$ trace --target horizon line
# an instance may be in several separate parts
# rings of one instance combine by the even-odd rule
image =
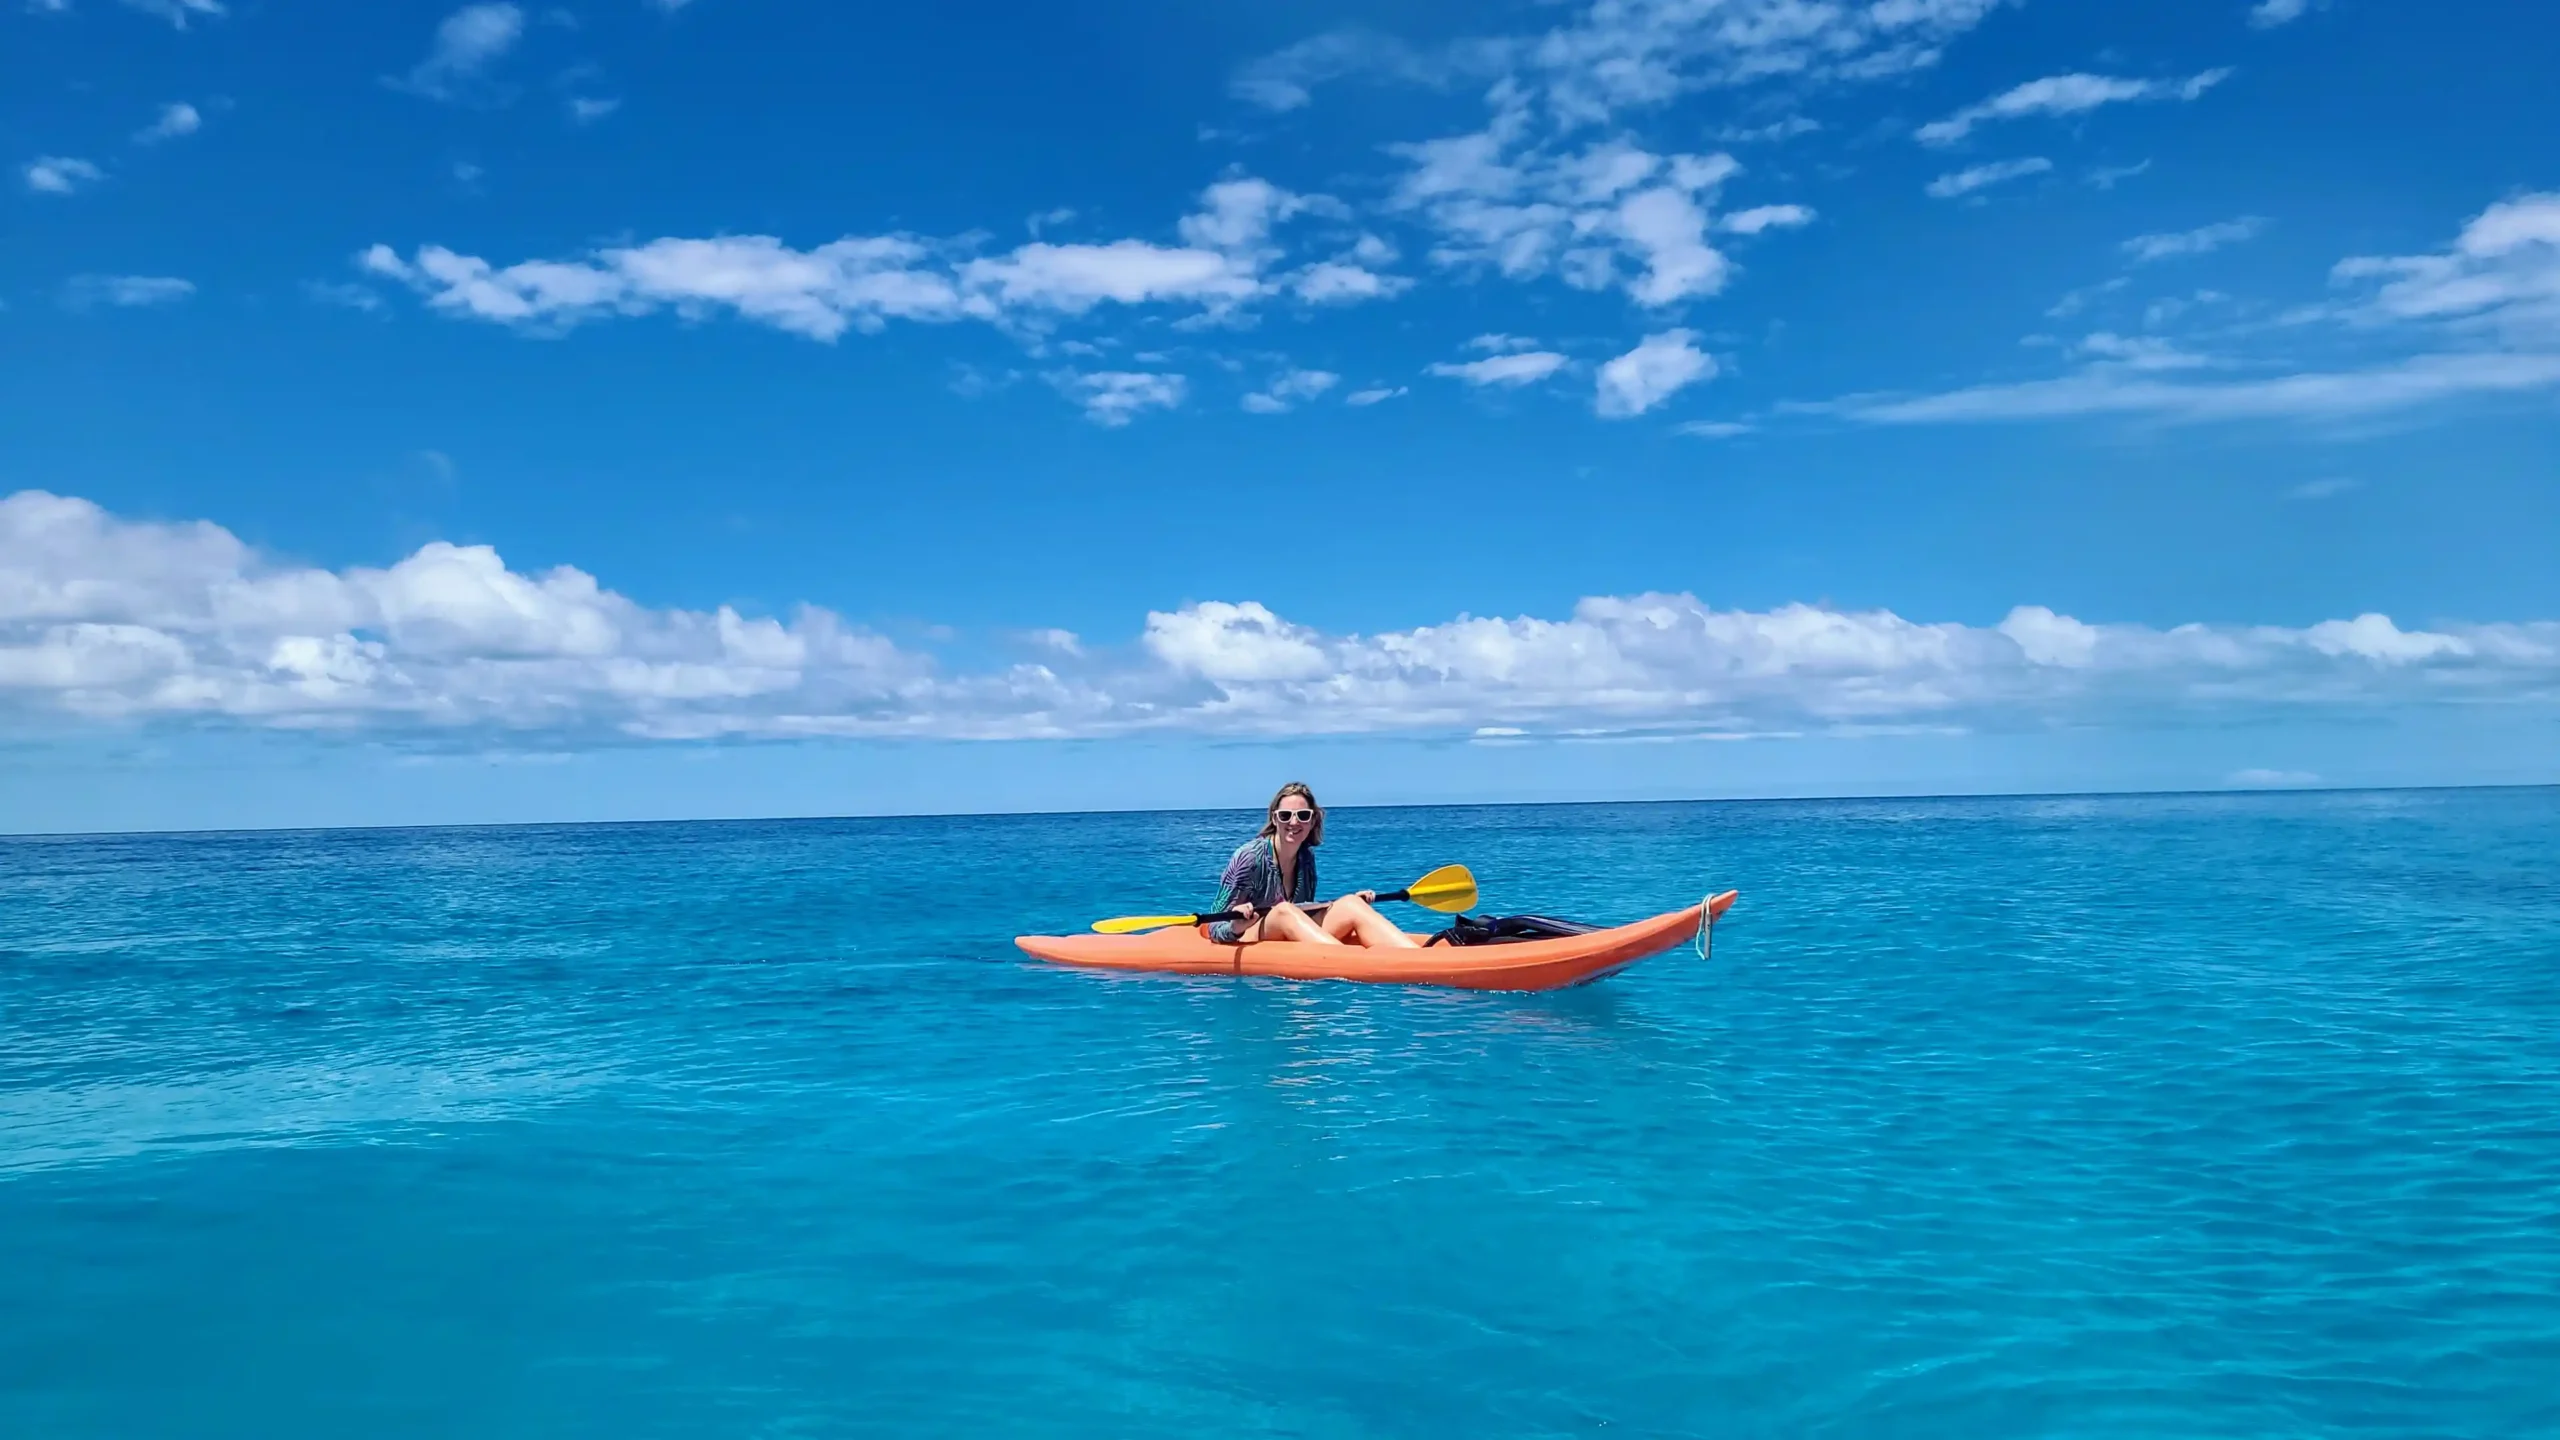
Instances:
[[[1250,805],[1066,809],[910,811],[806,815],[659,817],[642,819],[393,823],[366,825],[290,825],[83,831],[0,831],[0,842],[238,835],[278,835],[434,831],[820,823],[851,821],[1217,814],[1250,811]],[[1326,812],[1493,808],[1557,808],[1614,806],[1805,804],[1857,804],[1884,801],[2039,800],[2314,795],[2560,789],[2557,781],[2419,785],[2329,785],[2185,788],[2150,790],[1946,792],[1915,794],[1718,796],[1662,798],[1517,801],[1446,801],[1340,805]]]

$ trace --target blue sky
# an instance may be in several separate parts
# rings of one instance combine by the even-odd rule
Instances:
[[[1285,770],[1345,801],[2560,781],[2560,142],[2545,75],[2560,19],[2533,6],[2214,0],[2115,8],[1975,0],[1623,0],[1593,5],[807,7],[748,0],[333,6],[278,0],[21,0],[0,18],[0,724],[0,830],[1251,803]]]

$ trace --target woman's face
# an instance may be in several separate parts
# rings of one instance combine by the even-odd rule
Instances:
[[[1314,819],[1312,802],[1305,795],[1293,793],[1282,797],[1271,813],[1279,837],[1290,842],[1303,842],[1312,831]]]

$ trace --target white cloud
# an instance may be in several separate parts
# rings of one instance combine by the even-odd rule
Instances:
[[[343,282],[309,281],[302,286],[306,296],[315,302],[372,313],[380,313],[385,307],[382,297],[373,289],[363,285]]]
[[[1744,144],[1781,141],[1805,134],[1819,132],[1824,128],[1820,122],[1799,115],[1762,125],[1749,127],[1727,126],[1716,132],[1714,138],[1724,144]]]
[[[1947,144],[1961,139],[1982,123],[2038,116],[2059,116],[2083,113],[2110,104],[2139,101],[2194,100],[2229,76],[2229,69],[2213,69],[2183,80],[2143,80],[2076,73],[2052,76],[2028,82],[1917,130],[1917,138],[1926,144]]]
[[[1313,304],[1338,304],[1393,297],[1415,284],[1409,277],[1382,274],[1359,265],[1340,261],[1316,263],[1289,279],[1289,288],[1299,298]]]
[[[1738,235],[1756,235],[1772,229],[1798,228],[1811,223],[1816,215],[1810,207],[1794,204],[1782,204],[1756,207],[1727,215],[1718,222],[1718,229]]]
[[[973,296],[994,309],[1041,309],[1078,315],[1106,302],[1129,305],[1159,302],[1192,302],[1216,307],[1252,299],[1264,291],[1249,261],[1206,249],[1163,247],[1134,239],[1102,244],[1057,245],[1034,241],[1003,256],[968,261],[959,268],[959,279]]]
[[[2455,635],[2402,631],[2385,615],[2369,612],[2351,620],[2327,620],[2312,626],[2305,632],[2305,641],[2326,656],[2353,656],[2385,664],[2407,664],[2445,656],[2468,656],[2474,653],[2470,643]]]
[[[1373,387],[1349,393],[1345,396],[1344,403],[1351,406],[1364,408],[1408,394],[1407,386]]]
[[[537,260],[502,266],[432,244],[405,258],[381,244],[358,257],[360,269],[407,285],[444,313],[537,330],[556,330],[600,319],[668,311],[691,319],[722,312],[830,343],[850,329],[874,333],[892,319],[932,323],[974,320],[1030,330],[1107,305],[1191,307],[1212,318],[1311,282],[1309,275],[1277,276],[1265,273],[1276,253],[1268,241],[1275,223],[1323,202],[1241,179],[1210,187],[1201,210],[1180,225],[1190,244],[1171,247],[1133,238],[1104,243],[1030,242],[995,255],[970,254],[971,241],[934,241],[909,235],[849,236],[801,251],[771,236],[668,237],[561,261]],[[1316,283],[1318,297],[1340,303],[1350,282],[1338,275]],[[1386,294],[1401,282],[1373,276],[1367,293]]]
[[[127,7],[168,21],[176,28],[184,30],[190,18],[195,16],[218,17],[228,12],[221,0],[122,0]],[[57,4],[44,4],[38,8],[51,9],[65,8]]]
[[[1495,92],[1495,114],[1483,131],[1389,148],[1409,164],[1391,204],[1420,217],[1440,233],[1431,257],[1442,265],[1493,271],[1520,282],[1554,273],[1580,289],[1621,286],[1640,304],[1658,308],[1719,293],[1731,278],[1731,263],[1709,242],[1711,205],[1721,186],[1741,170],[1730,155],[1655,154],[1618,137],[1567,150],[1537,146],[1524,94],[1507,82]],[[1743,226],[1764,229],[1789,221],[1801,207],[1765,206],[1747,212]]]
[[[1619,203],[1616,218],[1618,232],[1643,259],[1645,271],[1628,285],[1629,294],[1641,304],[1657,308],[1695,297],[1713,296],[1724,288],[1732,269],[1725,257],[1706,242],[1707,218],[1704,210],[1686,193],[1673,187],[1657,187],[1632,194]]]
[[[564,105],[572,122],[581,125],[589,124],[606,117],[618,110],[623,102],[618,98],[576,96],[568,99]]]
[[[1176,671],[1221,684],[1315,680],[1333,670],[1333,659],[1317,633],[1284,621],[1259,602],[1234,603],[1211,601],[1184,606],[1180,611],[1148,614],[1143,643],[1152,656]]]
[[[2174,421],[2341,418],[2407,408],[2468,395],[2535,392],[2560,388],[2560,355],[2458,353],[2425,355],[2365,369],[2298,373],[2269,378],[2190,383],[2153,380],[2111,371],[2096,371],[2054,379],[1978,386],[1923,397],[1857,399],[1818,407],[1881,423],[1933,423],[2050,419],[2099,415],[2145,416]]]
[[[1475,361],[1435,363],[1427,368],[1431,374],[1458,379],[1475,386],[1519,387],[1548,377],[1569,363],[1566,356],[1552,351],[1529,351],[1495,355]]]
[[[2206,367],[2214,363],[2210,358],[2183,351],[2170,341],[2154,336],[2123,336],[2105,330],[2088,334],[2073,346],[2074,353],[2082,357],[2140,371],[2158,371]]]
[[[2088,183],[2099,190],[2110,190],[2121,181],[2142,175],[2150,169],[2153,161],[2146,159],[2135,164],[2122,166],[2101,166],[2092,169],[2085,178]]]
[[[1232,85],[1239,97],[1276,112],[1303,108],[1322,84],[1355,77],[1444,88],[1505,80],[1530,96],[1561,126],[1599,123],[1622,111],[1655,107],[1694,91],[1784,78],[1800,85],[1876,80],[1932,65],[1943,46],[1995,9],[1999,0],[1892,0],[1856,5],[1808,4],[1801,0],[1592,0],[1543,31],[1464,39],[1444,45],[1417,46],[1364,29],[1340,30],[1305,40],[1244,67]],[[1801,133],[1802,124],[1782,121],[1754,139]]]
[[[439,23],[428,56],[396,83],[397,87],[434,99],[453,100],[471,91],[482,82],[489,67],[515,47],[524,33],[524,11],[513,3],[480,3],[461,7]]]
[[[2147,263],[2167,258],[2206,254],[2229,245],[2247,241],[2262,232],[2267,222],[2262,217],[2241,217],[2183,232],[2146,234],[2124,241],[2121,247],[2136,263]]]
[[[1229,85],[1236,97],[1270,111],[1285,112],[1308,105],[1315,85],[1348,76],[1368,75],[1436,87],[1467,77],[1488,75],[1506,63],[1505,47],[1476,42],[1427,51],[1370,30],[1346,29],[1312,37],[1244,65]]]
[[[1883,423],[1945,423],[2123,415],[2179,422],[2273,419],[2335,420],[2396,411],[2468,397],[2531,395],[2560,390],[2560,194],[2526,194],[2490,206],[2467,223],[2448,251],[2414,256],[2353,258],[2334,266],[2332,280],[2366,292],[2338,305],[2302,309],[2281,332],[2298,349],[2324,321],[2338,323],[2356,343],[2354,362],[2306,368],[2297,356],[2215,357],[2192,355],[2157,337],[2128,338],[2102,330],[2074,348],[2091,365],[2077,374],[2013,383],[1986,384],[1921,396],[1858,396],[1802,408]],[[2191,306],[2229,298],[2203,290],[2191,301],[2153,302],[2149,317],[2165,322]],[[2173,381],[2148,372],[2212,366],[2229,378]],[[2065,298],[2050,314],[2075,314],[2094,295],[2120,287],[2119,280]],[[2164,253],[2200,245],[2192,233],[2162,238]],[[2369,358],[2382,345],[2401,352],[2389,359]]]
[[[2265,29],[2279,27],[2300,18],[2309,9],[2309,0],[2261,0],[2248,11],[2248,23],[2254,28]]]
[[[1202,193],[1202,208],[1179,223],[1179,234],[1187,244],[1206,250],[1226,252],[1251,252],[1263,249],[1276,225],[1310,208],[1312,202],[1257,177],[1240,177],[1213,184]]]
[[[812,606],[779,618],[646,607],[573,567],[516,573],[490,547],[429,543],[391,566],[327,570],[278,563],[212,523],[129,522],[85,501],[29,491],[0,500],[0,715],[56,714],[181,724],[189,718],[376,734],[513,734],[551,737],[926,736],[990,739],[1173,731],[1241,735],[1378,732],[1643,738],[1903,724],[2010,725],[2148,715],[2217,716],[2274,706],[2371,706],[2482,699],[2560,707],[2560,621],[2402,627],[2378,613],[2304,627],[2098,624],[2024,605],[1993,628],[1793,604],[1766,611],[1719,610],[1685,594],[1590,597],[1563,619],[1474,617],[1368,635],[1319,632],[1254,601],[1205,601],[1148,614],[1126,645],[1050,631],[1020,635],[1045,661],[960,671]]]
[[[2511,343],[2560,347],[2560,191],[2524,195],[2492,205],[2468,222],[2448,252],[2407,257],[2358,257],[2341,262],[2332,273],[2339,282],[2379,282],[2360,314],[2374,323],[2441,322],[2464,330],[2491,333]]]
[[[1925,187],[1926,193],[1935,198],[1956,198],[1996,184],[2052,170],[2051,162],[2043,157],[2031,157],[1990,163],[1939,176]]]
[[[1187,380],[1180,374],[1112,371],[1077,374],[1069,373],[1050,376],[1052,384],[1080,404],[1093,422],[1113,429],[1124,426],[1149,409],[1177,409],[1187,395]]]
[[[2325,477],[2295,485],[2287,491],[2287,498],[2305,501],[2315,501],[2333,498],[2359,488],[2362,482],[2350,477]]]
[[[64,301],[76,309],[100,304],[123,308],[139,308],[174,303],[192,295],[197,288],[190,281],[175,277],[132,275],[82,275],[74,278],[64,286]]]
[[[1748,423],[1731,421],[1698,421],[1684,423],[1674,427],[1676,433],[1706,439],[1724,439],[1752,433],[1756,427]]]
[[[136,132],[132,139],[138,144],[152,144],[195,133],[202,127],[202,115],[193,105],[180,102],[162,105],[159,116],[149,125]]]
[[[74,157],[44,156],[26,164],[22,170],[23,182],[31,192],[52,194],[69,194],[104,179],[104,172],[90,161]]]
[[[1599,366],[1594,411],[1604,418],[1629,418],[1647,412],[1690,384],[1711,378],[1718,372],[1715,360],[1695,346],[1692,331],[1678,329],[1646,336],[1635,348]]]
[[[1242,402],[1244,408],[1252,413],[1271,414],[1285,413],[1301,402],[1319,397],[1339,382],[1339,375],[1321,370],[1305,369],[1289,369],[1274,377],[1263,391],[1247,395]]]

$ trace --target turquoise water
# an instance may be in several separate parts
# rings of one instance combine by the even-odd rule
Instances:
[[[1739,886],[1710,961],[1676,952],[1591,988],[1538,996],[1073,973],[1021,961],[1009,935],[1199,900],[1247,816],[1145,815],[0,840],[0,1435],[102,1437],[1029,1435],[2499,1436],[2560,1431],[2560,790],[2261,796],[1336,811],[1327,882],[1390,886],[1450,860],[1475,867],[1490,906],[1626,919]]]

